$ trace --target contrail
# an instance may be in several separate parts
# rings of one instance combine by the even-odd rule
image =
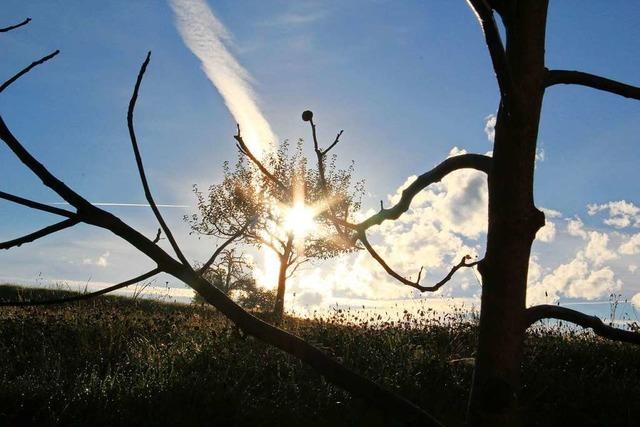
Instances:
[[[125,203],[103,202],[92,202],[90,203],[96,206],[113,207],[150,207],[150,204],[140,203]],[[168,204],[156,204],[157,207],[162,208],[190,208],[191,206],[186,205]],[[51,203],[54,205],[64,205],[68,206],[71,204],[64,202],[58,202],[56,203]]]
[[[221,95],[227,107],[236,121],[240,124],[244,139],[251,150],[258,155],[271,145],[277,141],[275,136],[259,108],[256,101],[256,96],[251,86],[252,79],[248,72],[243,68],[227,49],[224,43],[229,43],[231,37],[224,25],[218,20],[204,0],[169,0],[176,16],[176,25],[186,45],[202,63],[202,69]]]

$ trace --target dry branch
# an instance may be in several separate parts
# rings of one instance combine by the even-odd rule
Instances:
[[[8,201],[34,209],[69,218],[75,217],[75,213],[59,208],[40,203],[4,192],[0,191],[0,198]]]
[[[545,86],[548,87],[558,84],[571,84],[580,85],[607,92],[628,98],[640,100],[640,87],[630,85],[599,76],[579,71],[565,70],[547,70],[545,82]]]
[[[77,218],[70,218],[49,226],[48,226],[19,238],[4,242],[0,242],[0,249],[9,249],[13,247],[18,247],[23,244],[31,242],[54,233],[74,226],[81,221]]]
[[[488,4],[486,0],[466,0],[476,15],[483,31],[487,47],[489,52],[503,102],[507,100],[513,89],[513,85],[504,47],[500,35],[493,13],[492,7]]]
[[[388,274],[400,282],[406,285],[414,288],[422,292],[434,292],[438,290],[451,279],[457,270],[464,267],[472,267],[478,264],[480,261],[468,263],[466,262],[472,258],[468,255],[463,256],[460,262],[454,266],[442,280],[431,286],[424,286],[420,284],[423,268],[421,268],[415,281],[406,278],[392,269],[377,251],[373,247],[368,240],[364,231],[357,233],[357,237],[362,243],[365,248],[370,254],[383,268]]]
[[[18,28],[27,24],[31,21],[31,18],[26,18],[25,20],[17,24],[2,28],[0,28],[0,33],[7,32]]]
[[[600,319],[596,316],[591,316],[575,310],[555,305],[538,305],[526,309],[525,316],[525,327],[527,328],[536,322],[543,319],[554,319],[566,321],[580,326],[584,328],[591,328],[596,335],[612,340],[636,344],[640,344],[640,333],[617,328],[607,325]]]
[[[137,77],[133,93],[130,99],[127,116],[127,121],[130,138],[132,145],[138,170],[146,198],[157,220],[165,234],[178,258],[185,266],[190,266],[178,245],[172,233],[163,218],[153,198],[146,176],[138,145],[133,123],[133,117],[136,103],[141,83],[145,72],[150,60],[151,52],[148,53],[141,67]]]
[[[437,166],[429,171],[421,175],[406,188],[402,192],[400,200],[393,206],[386,209],[382,209],[377,213],[357,224],[351,224],[351,227],[357,230],[365,230],[375,225],[379,225],[386,220],[393,220],[397,219],[409,209],[412,199],[422,190],[428,186],[439,181],[447,175],[457,170],[464,169],[474,169],[489,174],[491,169],[492,162],[492,158],[484,155],[474,154],[463,154],[457,156],[449,157]]]
[[[1,93],[14,82],[37,66],[42,64],[46,62],[54,57],[60,53],[59,49],[55,51],[32,63],[20,71],[1,85],[0,86],[0,93]]]
[[[254,155],[246,144],[241,134],[240,126],[238,123],[237,128],[237,134],[233,136],[236,140],[238,149],[252,161],[256,165],[263,175],[280,188],[286,195],[288,192],[287,186],[277,179],[262,163],[258,158]]]

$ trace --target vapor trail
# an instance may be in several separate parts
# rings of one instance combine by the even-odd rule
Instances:
[[[250,84],[252,80],[249,74],[238,62],[228,50],[225,44],[230,42],[230,34],[224,26],[216,17],[211,9],[204,0],[169,0],[176,17],[176,25],[186,45],[201,62],[203,70],[223,98],[226,105],[233,117],[241,126],[243,137],[251,150],[258,154],[262,152],[271,144],[276,142],[276,136],[257,105],[256,96]]]

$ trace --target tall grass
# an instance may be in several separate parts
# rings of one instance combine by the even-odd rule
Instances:
[[[108,297],[71,305],[0,310],[0,425],[138,426],[165,425],[397,425],[397,421],[332,386],[296,360],[241,333],[212,308]],[[337,309],[332,316],[313,319],[286,318],[285,327],[319,346],[354,369],[417,402],[451,426],[462,425],[473,367],[476,320],[463,313],[442,316],[424,311],[387,321],[372,314]],[[527,338],[523,380],[522,411],[526,425],[636,425],[640,419],[640,351],[632,346],[608,342],[562,326],[535,329]],[[15,298],[16,288],[0,286],[0,298]],[[49,291],[31,291],[30,299],[50,297]]]

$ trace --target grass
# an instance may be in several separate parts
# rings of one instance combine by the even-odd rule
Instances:
[[[180,425],[397,425],[397,421],[334,387],[293,358],[242,334],[213,309],[115,297],[105,297],[58,307],[0,308],[0,425],[135,426]],[[462,426],[472,371],[471,359],[476,335],[475,321],[462,315],[435,318],[426,313],[406,316],[401,322],[372,322],[378,320],[346,311],[337,311],[332,318],[321,320],[288,319],[285,327],[326,350],[354,369],[417,402],[450,426]],[[534,330],[527,338],[523,375],[522,414],[526,425],[637,425],[640,414],[640,348],[605,341],[590,335],[558,328]],[[18,298],[51,298],[51,291],[38,290],[20,291],[14,286],[0,286],[0,299]]]

